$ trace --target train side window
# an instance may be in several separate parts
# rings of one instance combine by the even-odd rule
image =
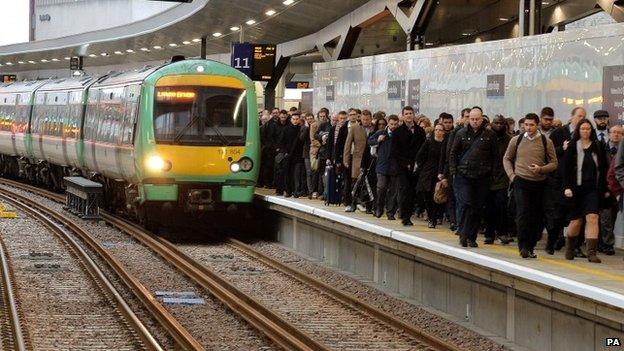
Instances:
[[[99,111],[98,100],[99,102],[100,89],[90,89],[85,118],[84,125],[84,130],[83,132],[84,136],[84,140],[94,141],[96,136],[97,128],[97,121],[100,114]]]
[[[30,119],[29,109],[29,105],[31,94],[27,93],[22,93],[16,95],[17,104],[15,108],[15,117],[16,123],[14,129],[14,133],[24,133],[28,132],[29,125]]]

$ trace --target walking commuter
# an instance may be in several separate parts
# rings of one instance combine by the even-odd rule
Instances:
[[[450,173],[454,178],[454,188],[457,199],[460,243],[463,247],[478,247],[476,240],[481,218],[480,211],[485,204],[486,198],[494,163],[497,159],[496,140],[496,134],[484,127],[483,113],[480,107],[474,107],[470,112],[469,123],[467,127],[458,131],[451,147],[449,162]]]
[[[416,157],[416,163],[419,170],[419,175],[416,187],[416,193],[423,201],[426,207],[429,228],[435,228],[438,222],[441,217],[444,206],[434,202],[433,198],[436,182],[437,184],[437,174],[441,152],[442,144],[445,137],[445,132],[444,127],[441,123],[434,126],[434,133],[431,138],[428,138],[420,149]]]
[[[400,210],[400,217],[404,226],[412,226],[411,217],[414,211],[415,199],[414,192],[417,180],[413,167],[415,162],[415,156],[425,140],[425,132],[414,120],[414,109],[410,106],[405,106],[402,111],[403,123],[395,132],[395,141],[397,159],[399,167],[398,199]]]
[[[539,127],[540,133],[548,137],[549,137],[553,130],[555,129],[553,125],[554,117],[554,110],[550,107],[545,107],[541,110],[540,117],[540,125]]]
[[[318,198],[318,177],[319,173],[318,154],[318,150],[320,143],[314,138],[317,128],[317,124],[314,115],[308,112],[304,114],[305,122],[301,129],[300,138],[303,142],[303,155],[305,169],[306,191],[308,198]]]
[[[507,206],[508,198],[507,193],[509,185],[509,178],[503,166],[503,158],[512,136],[508,132],[508,125],[503,115],[499,115],[494,118],[491,124],[492,131],[496,132],[496,146],[498,153],[497,158],[494,163],[492,179],[489,189],[486,207],[486,214],[485,218],[486,222],[485,244],[493,244],[497,237],[503,244],[509,243],[507,217],[508,219]]]
[[[305,169],[303,157],[303,146],[304,142],[300,139],[302,121],[298,111],[291,111],[290,122],[292,123],[286,128],[284,135],[285,141],[288,146],[287,165],[287,170],[285,173],[285,186],[286,192],[285,197],[290,197],[291,195],[296,198],[297,198],[305,194]]]
[[[362,113],[360,123],[354,123],[350,125],[343,153],[343,162],[346,168],[350,169],[351,184],[355,184],[360,175],[367,171],[370,163],[370,149],[367,143],[368,137],[373,133],[373,128],[371,124],[372,118],[370,112],[366,113]],[[351,200],[344,212],[353,212],[357,209],[358,200],[357,196],[359,194],[351,194]],[[349,192],[354,193],[349,188]]]
[[[273,187],[273,174],[274,172],[273,165],[275,154],[275,149],[273,136],[271,135],[274,122],[272,119],[270,114],[267,115],[263,114],[261,121],[260,131],[261,147],[261,159],[259,176],[258,181],[258,187]]]
[[[466,108],[461,111],[455,127],[446,136],[442,146],[439,166],[438,171],[438,179],[442,180],[446,179],[448,181],[447,196],[447,208],[450,224],[449,229],[453,231],[457,230],[457,208],[456,199],[453,187],[453,179],[450,174],[448,161],[450,156],[450,150],[457,132],[466,126],[470,112],[470,108]]]
[[[620,189],[624,189],[624,139],[619,144],[618,150],[614,160],[613,171],[615,180],[618,184],[614,184],[615,189],[619,185]],[[624,236],[624,192],[621,192],[619,196],[619,211],[614,228],[614,235],[620,236]]]
[[[617,194],[610,191],[610,196],[604,200],[603,207],[600,213],[600,232],[599,251],[608,255],[614,255],[615,253],[614,247],[615,241],[614,232],[614,228],[619,208]],[[608,140],[605,144],[604,147],[609,168],[611,164],[615,162],[615,159],[620,142],[621,143],[623,130],[622,126],[614,126],[610,128]]]
[[[567,209],[563,186],[563,157],[579,121],[586,117],[586,110],[581,107],[575,107],[571,112],[569,123],[556,129],[551,133],[550,137],[554,144],[557,155],[559,166],[558,171],[551,174],[548,178],[548,185],[545,192],[545,224],[548,234],[549,242],[548,240],[546,250],[548,254],[553,254],[555,249],[559,249],[565,245],[565,240],[563,236],[563,232],[567,222]],[[580,258],[585,256],[579,247],[575,252]]]
[[[379,130],[368,138],[368,144],[372,147],[376,147],[376,169],[377,177],[376,190],[377,196],[375,213],[375,217],[380,218],[383,214],[385,208],[388,219],[393,219],[397,209],[395,200],[393,199],[396,195],[396,185],[398,181],[399,167],[397,156],[394,150],[396,146],[395,139],[395,133],[399,125],[399,120],[397,115],[392,115],[388,117],[388,125],[386,129]]]
[[[548,174],[556,171],[558,164],[553,142],[538,130],[539,118],[536,114],[530,113],[524,119],[524,134],[513,137],[509,143],[503,160],[505,170],[512,184],[514,194],[518,243],[518,248],[522,258],[537,258],[534,249],[541,236],[543,212],[544,190],[547,185],[546,179]]]
[[[272,133],[275,144],[274,175],[274,185],[276,189],[276,195],[280,196],[284,195],[284,191],[286,190],[286,183],[285,174],[287,170],[288,154],[290,147],[289,141],[286,135],[286,131],[289,126],[289,117],[286,111],[280,111],[278,122],[276,122],[273,128],[273,133]]]
[[[606,185],[607,162],[604,149],[600,147],[596,133],[590,121],[583,118],[577,125],[572,139],[568,144],[563,163],[563,175],[564,193],[569,205],[569,215],[570,221],[566,243],[566,259],[571,260],[575,257],[575,249],[582,225],[585,224],[585,236],[588,260],[593,263],[600,263],[601,261],[596,255],[599,231],[599,214],[602,201],[609,195]]]
[[[345,162],[344,157],[345,153],[347,138],[350,130],[357,125],[359,125],[359,121],[361,114],[361,110],[352,108],[347,113],[347,120],[340,128],[334,149],[334,161],[336,165],[340,170],[344,177],[342,193],[343,204],[347,206],[352,202],[351,190],[352,180],[352,174],[351,162]],[[349,147],[350,153],[352,149],[350,145]],[[354,159],[349,157],[350,161]]]
[[[318,127],[314,137],[319,142],[318,158],[319,168],[319,172],[318,194],[324,194],[325,185],[323,181],[323,176],[320,176],[324,170],[326,165],[331,158],[331,147],[333,144],[330,134],[333,127],[330,120],[328,111],[321,109],[318,114],[319,119],[318,123]]]
[[[597,140],[602,147],[605,147],[608,142],[608,136],[609,132],[608,128],[609,122],[609,115],[608,111],[603,110],[599,110],[594,112],[594,120],[596,127],[597,136]]]

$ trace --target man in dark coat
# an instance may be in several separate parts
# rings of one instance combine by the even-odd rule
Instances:
[[[453,231],[457,229],[457,221],[456,200],[453,188],[453,180],[450,176],[448,161],[450,154],[450,149],[456,134],[460,130],[465,127],[469,117],[470,109],[465,107],[461,112],[456,124],[455,128],[447,133],[441,147],[441,152],[440,161],[438,169],[438,180],[448,179],[448,184],[447,209],[450,222],[450,230]]]
[[[460,227],[460,244],[464,247],[478,247],[476,240],[481,218],[481,210],[485,205],[490,179],[498,154],[496,147],[496,134],[484,126],[483,112],[480,107],[475,107],[470,111],[469,126],[457,132],[451,150],[449,161],[450,172],[454,179],[454,187],[458,202]]]
[[[303,154],[304,141],[300,138],[302,121],[299,111],[292,111],[290,119],[291,124],[285,133],[289,143],[288,170],[285,175],[286,181],[286,197],[293,196],[296,198],[305,195],[306,190],[305,175],[305,168]]]
[[[426,134],[424,130],[414,122],[414,109],[410,106],[405,106],[402,111],[403,123],[395,132],[396,153],[399,166],[399,177],[397,194],[400,207],[400,217],[404,226],[412,226],[411,217],[414,213],[415,199],[415,188],[418,178],[414,173],[415,158],[418,151],[423,144],[426,138]]]
[[[278,122],[275,124],[271,133],[273,138],[275,147],[274,174],[274,183],[276,190],[276,195],[280,196],[284,195],[284,191],[286,190],[286,181],[285,174],[288,169],[288,153],[290,149],[289,139],[286,135],[286,131],[290,125],[286,111],[282,111],[285,113],[280,113]]]
[[[509,185],[509,179],[503,167],[503,157],[512,136],[508,133],[508,125],[503,115],[497,115],[492,122],[492,129],[496,134],[496,146],[498,151],[497,158],[494,163],[492,179],[489,189],[485,215],[486,223],[485,244],[493,244],[496,237],[504,244],[509,243],[507,228],[507,204],[508,200],[507,193]]]
[[[396,211],[396,201],[394,201],[396,186],[398,180],[399,168],[398,161],[394,152],[395,144],[395,132],[399,124],[399,118],[395,115],[388,116],[388,127],[375,133],[368,138],[368,145],[376,149],[377,160],[376,162],[377,184],[377,200],[375,213],[374,215],[378,218],[382,216],[385,208],[389,219],[393,218]]]

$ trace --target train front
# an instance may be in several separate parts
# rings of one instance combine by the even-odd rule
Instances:
[[[141,180],[139,188],[140,197],[146,207],[181,208],[188,212],[200,212],[220,210],[235,210],[239,204],[250,203],[253,197],[259,166],[259,130],[254,83],[235,69],[217,62],[202,60],[190,60],[173,63],[158,70],[145,80],[142,97],[142,114],[139,125],[139,141],[136,145],[135,163]]]

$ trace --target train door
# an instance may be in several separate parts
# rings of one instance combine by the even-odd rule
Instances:
[[[69,92],[67,112],[63,125],[63,154],[67,164],[73,167],[82,167],[80,160],[81,154],[79,146],[80,121],[82,116],[83,104],[83,90]]]
[[[30,116],[31,108],[30,103],[31,97],[31,93],[20,93],[17,95],[16,116],[16,121],[13,134],[14,142],[15,154],[19,156],[30,157],[32,156],[32,140],[30,136]]]
[[[17,94],[6,93],[4,94],[0,94],[0,153],[6,155],[15,155],[13,140],[14,142],[13,133],[15,118],[15,107],[17,98]]]
[[[138,181],[136,175],[134,155],[134,135],[139,112],[139,99],[141,86],[137,84],[127,86],[125,90],[125,113],[121,124],[120,145],[117,155],[117,161],[123,177],[126,181],[134,183]]]
[[[112,87],[110,88],[102,88],[100,92],[99,108],[100,112],[97,125],[97,131],[95,149],[95,159],[99,172],[109,178],[122,178],[121,169],[117,162],[117,152],[119,140],[121,132],[121,124],[125,111],[124,95],[125,87]]]

